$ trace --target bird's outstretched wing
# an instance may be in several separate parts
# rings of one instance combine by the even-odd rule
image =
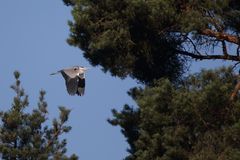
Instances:
[[[71,95],[75,95],[77,93],[78,89],[79,78],[77,76],[74,78],[69,77],[64,71],[61,71],[62,76],[64,77],[67,90],[67,92]]]
[[[78,78],[78,84],[77,93],[76,91],[77,95],[82,96],[84,95],[85,89],[85,78],[80,76]]]
[[[61,70],[69,77],[71,78],[75,78],[77,75],[77,74],[74,70],[73,68],[69,68]]]
[[[78,89],[78,77],[73,78],[69,79],[66,83],[67,90],[70,95],[75,95],[77,93]]]

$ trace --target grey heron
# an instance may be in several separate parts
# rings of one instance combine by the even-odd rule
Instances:
[[[83,96],[85,91],[85,73],[89,68],[84,67],[80,66],[73,66],[75,67],[66,68],[51,74],[49,75],[55,75],[59,73],[61,73],[63,77],[65,80],[66,88],[69,95],[74,95],[76,94],[80,96]]]

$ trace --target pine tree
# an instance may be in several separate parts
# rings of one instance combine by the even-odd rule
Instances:
[[[151,29],[155,27],[150,17],[150,11],[147,5],[136,1],[120,0],[103,0],[99,1],[89,0],[73,1],[65,0],[65,4],[73,6],[72,14],[74,18],[74,22],[69,22],[71,34],[68,40],[68,44],[81,48],[84,52],[84,56],[90,61],[92,65],[100,65],[105,72],[108,71],[114,76],[118,76],[123,78],[129,75],[141,82],[149,84],[154,79],[166,76],[172,80],[176,80],[181,74],[184,67],[183,63],[184,59],[175,54],[175,49],[179,43],[171,34],[166,34],[164,38],[157,29]]]
[[[197,74],[188,76],[181,84],[175,85],[166,79],[159,80],[154,87],[147,87],[144,89],[136,89],[131,92],[139,108],[133,109],[126,107],[120,112],[113,110],[114,119],[108,121],[112,124],[121,126],[122,130],[130,145],[130,154],[125,160],[143,160],[147,159],[152,160],[205,160],[228,159],[235,160],[239,159],[240,153],[240,141],[239,137],[240,129],[240,102],[239,98],[235,101],[230,101],[230,94],[234,87],[233,81],[237,78],[230,68],[221,68],[217,70],[204,70]],[[138,115],[136,118],[130,115]]]
[[[228,100],[235,86],[233,82],[236,78],[229,69],[222,69],[215,71],[203,71],[198,74],[190,76],[181,83],[183,73],[189,60],[214,60],[219,59],[239,63],[240,5],[240,1],[236,0],[131,0],[63,0],[65,4],[72,8],[73,21],[69,21],[70,35],[67,41],[70,45],[78,47],[82,50],[85,58],[93,65],[100,65],[104,71],[109,71],[114,76],[124,77],[129,76],[136,79],[147,86],[143,89],[132,89],[129,93],[137,103],[138,108],[125,105],[121,112],[113,110],[114,119],[108,120],[111,124],[121,126],[122,131],[130,146],[128,150],[130,154],[126,159],[131,160],[152,160],[189,159],[194,160],[239,159],[240,155],[238,142],[239,124],[239,100],[235,97],[237,101]]]
[[[73,21],[69,21],[70,31],[70,35],[68,40],[68,44],[78,47],[83,51],[83,55],[94,65],[98,65],[102,66],[104,71],[109,71],[115,76],[124,77],[128,75],[146,84],[151,84],[154,80],[163,77],[167,77],[172,81],[176,81],[182,74],[186,67],[186,60],[190,58],[200,60],[219,59],[239,62],[239,48],[240,43],[239,39],[240,27],[240,2],[236,0],[148,0],[64,0],[65,4],[72,7]]]
[[[61,135],[70,131],[71,127],[65,124],[67,121],[69,116],[70,110],[63,107],[59,107],[60,113],[59,118],[52,121],[52,125],[51,127],[46,124],[48,118],[47,103],[44,98],[45,94],[45,91],[40,91],[38,107],[31,112],[26,112],[25,109],[29,106],[28,95],[26,95],[24,89],[21,87],[19,77],[20,79],[20,73],[15,70],[14,75],[17,82],[11,87],[17,95],[14,98],[10,109],[6,111],[1,111],[0,114],[1,121],[0,126],[0,155],[1,159],[12,160],[12,159],[21,160],[44,159],[53,159],[58,160],[63,159],[68,160],[75,160],[79,158],[76,155],[66,156],[66,146],[67,142],[65,138],[61,140]]]

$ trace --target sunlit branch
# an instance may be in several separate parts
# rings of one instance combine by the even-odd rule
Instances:
[[[210,29],[205,29],[198,32],[203,35],[205,35],[210,37],[214,37],[218,39],[219,40],[223,40],[239,45],[240,43],[239,38],[238,36],[234,36],[227,33],[221,32],[217,32]]]

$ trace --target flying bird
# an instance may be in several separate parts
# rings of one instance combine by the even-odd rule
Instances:
[[[65,80],[66,87],[67,91],[70,95],[74,95],[76,94],[80,96],[83,96],[85,91],[85,73],[89,68],[84,67],[80,66],[74,66],[74,67],[63,69],[54,73],[50,74],[51,75],[55,75],[59,73],[61,73],[63,77]]]

